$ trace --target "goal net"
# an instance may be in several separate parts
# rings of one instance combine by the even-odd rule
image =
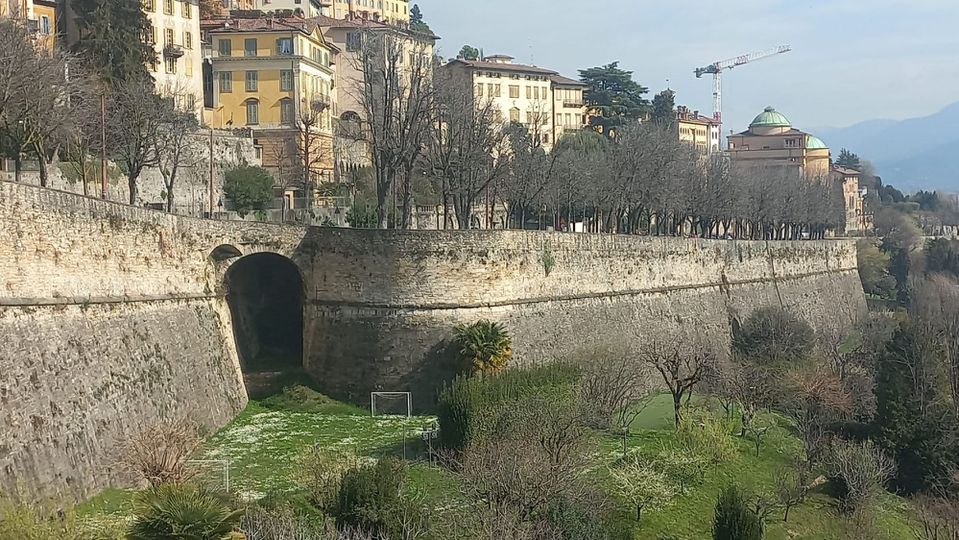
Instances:
[[[229,493],[231,488],[230,468],[230,464],[229,460],[191,460],[186,463],[195,476],[192,479],[193,482],[208,489],[224,493]]]
[[[408,419],[412,417],[412,399],[411,392],[371,392],[371,416],[404,416]]]

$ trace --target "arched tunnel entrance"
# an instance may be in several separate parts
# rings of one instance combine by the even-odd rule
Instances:
[[[235,340],[249,395],[268,393],[279,378],[286,378],[303,373],[303,320],[304,284],[298,268],[289,258],[268,252],[242,257],[232,264],[226,273],[227,300],[231,311]]]

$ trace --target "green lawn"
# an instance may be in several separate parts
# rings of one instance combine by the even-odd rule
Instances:
[[[253,499],[269,494],[290,495],[296,493],[295,464],[297,455],[312,445],[349,449],[362,456],[404,455],[403,441],[407,435],[406,456],[415,462],[411,466],[411,488],[426,495],[437,507],[446,507],[458,497],[455,478],[450,472],[426,464],[419,430],[433,422],[433,417],[370,417],[369,413],[319,397],[308,395],[296,397],[312,401],[309,407],[291,403],[285,399],[254,402],[232,422],[206,441],[200,459],[229,461],[232,490],[244,498]],[[800,451],[800,442],[786,430],[784,421],[782,426],[773,428],[765,438],[760,457],[756,458],[752,442],[736,438],[738,451],[734,457],[710,469],[703,483],[690,487],[667,508],[647,512],[639,525],[634,520],[632,510],[622,505],[616,520],[632,527],[636,539],[708,539],[715,500],[722,487],[730,483],[756,489],[772,485],[775,472]],[[791,511],[789,523],[783,523],[780,512],[769,519],[767,538],[771,540],[794,539],[839,540],[849,538],[846,520],[837,513],[828,494],[817,491],[802,505]],[[658,450],[673,445],[673,411],[669,396],[659,396],[647,406],[633,424],[627,443],[630,449],[643,448]],[[913,537],[909,524],[910,507],[905,500],[889,495],[884,498],[875,540],[898,540]],[[129,513],[130,492],[110,491],[78,508],[82,515],[120,519]],[[601,434],[601,460],[611,463],[622,455],[622,436],[614,434]],[[600,464],[597,474],[605,474],[605,467]]]

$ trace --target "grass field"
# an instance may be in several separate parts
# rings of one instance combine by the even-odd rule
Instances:
[[[447,506],[458,496],[454,475],[425,462],[420,430],[433,422],[433,417],[370,417],[369,412],[334,402],[314,393],[304,393],[253,403],[232,422],[206,441],[200,459],[229,460],[232,489],[243,498],[254,499],[268,495],[295,495],[297,489],[295,477],[297,454],[313,445],[349,449],[361,456],[376,457],[388,454],[403,456],[406,436],[406,456],[412,460],[410,484],[438,508]],[[800,449],[800,443],[783,425],[772,429],[764,440],[761,454],[757,459],[752,442],[736,438],[738,450],[732,458],[711,468],[701,484],[690,487],[666,508],[646,513],[641,523],[635,524],[632,510],[623,504],[616,519],[634,530],[634,538],[656,540],[701,539],[709,537],[715,500],[722,487],[731,483],[754,489],[771,486],[777,469],[787,463]],[[850,537],[847,521],[836,512],[832,497],[822,491],[814,491],[804,504],[791,510],[789,523],[782,523],[782,513],[773,514],[768,523],[767,539],[843,540]],[[633,424],[627,443],[630,448],[658,449],[671,446],[673,439],[673,413],[668,396],[660,396],[651,402]],[[900,540],[914,537],[910,527],[910,506],[905,500],[889,495],[883,499],[873,538],[877,540]],[[129,514],[130,492],[109,491],[79,508],[82,515],[121,519]],[[601,460],[613,461],[622,455],[622,436],[603,434],[599,436]],[[601,462],[597,468],[601,475],[606,469]]]

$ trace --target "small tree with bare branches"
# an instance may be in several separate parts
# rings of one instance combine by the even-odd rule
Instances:
[[[680,426],[683,404],[689,400],[695,387],[717,362],[717,356],[714,350],[706,343],[695,341],[652,339],[639,354],[642,360],[660,374],[672,397],[675,425]]]

